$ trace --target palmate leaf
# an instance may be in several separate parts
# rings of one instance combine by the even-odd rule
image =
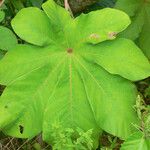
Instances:
[[[133,107],[137,96],[137,92],[135,86],[131,81],[136,81],[150,76],[150,64],[138,47],[132,41],[121,38],[112,38],[114,32],[118,33],[125,29],[130,23],[129,17],[124,13],[118,10],[108,8],[77,17],[76,19],[72,19],[67,11],[50,0],[43,4],[44,11],[33,7],[22,9],[12,21],[12,26],[15,32],[25,41],[32,44],[20,45],[16,46],[13,50],[8,52],[0,62],[0,84],[7,85],[0,99],[0,127],[6,134],[17,137],[26,138],[31,138],[42,131],[44,140],[51,143],[53,139],[51,135],[52,124],[59,121],[64,128],[80,128],[84,131],[88,131],[89,129],[93,129],[93,137],[96,142],[102,129],[121,138],[126,138],[134,129],[131,123],[138,123]]]

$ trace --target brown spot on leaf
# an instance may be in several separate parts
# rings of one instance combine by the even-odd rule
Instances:
[[[92,39],[99,39],[100,37],[98,34],[94,33],[90,35],[89,38]]]
[[[108,38],[111,39],[117,38],[116,37],[117,33],[115,32],[109,32],[108,34]]]

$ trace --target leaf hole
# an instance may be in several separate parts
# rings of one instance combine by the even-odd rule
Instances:
[[[1,96],[3,92],[6,87],[5,85],[1,85],[0,83],[0,96]]]
[[[24,127],[21,125],[19,125],[19,130],[22,135],[24,131]]]

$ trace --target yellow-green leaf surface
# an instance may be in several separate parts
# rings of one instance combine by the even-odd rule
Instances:
[[[28,7],[30,8],[25,8],[20,11],[12,21],[12,26],[14,30],[18,35],[19,36],[24,40],[32,44],[39,45],[37,46],[42,46],[47,44],[50,43],[51,40],[50,40],[53,35],[52,34],[51,24],[50,23],[48,18],[45,13],[41,10],[35,7]]]
[[[129,18],[124,12],[117,10],[109,8],[107,8],[100,10],[92,12],[91,12],[88,14],[83,14],[76,18],[75,21],[77,28],[78,26],[78,30],[79,34],[78,35],[80,40],[83,41],[87,41],[87,42],[95,44],[106,40],[111,40],[115,39],[117,34],[122,31],[130,24],[130,20]]]
[[[124,13],[117,10],[108,8],[77,17],[76,19],[71,18],[68,12],[50,0],[43,5],[44,11],[34,8],[30,8],[22,9],[12,21],[12,26],[15,32],[28,43],[32,43],[33,45],[28,44],[16,46],[13,50],[8,52],[0,62],[0,83],[7,86],[0,98],[0,127],[6,134],[17,137],[26,138],[31,138],[42,132],[44,141],[52,143],[51,132],[52,125],[57,121],[65,128],[80,128],[84,131],[88,131],[89,129],[93,129],[93,137],[96,142],[102,129],[114,135],[125,138],[135,130],[131,123],[136,124],[138,123],[133,106],[135,103],[137,95],[137,91],[133,83],[128,80],[136,81],[150,76],[150,64],[138,47],[130,40],[118,38],[114,39],[104,38],[95,42],[87,40],[87,35],[95,33],[105,37],[106,33],[122,31],[129,23],[129,17]],[[96,25],[94,29],[94,21],[99,20]],[[110,22],[106,19],[105,15],[109,17]],[[85,25],[85,29],[81,28]]]
[[[139,131],[140,132],[137,132],[132,135],[122,144],[121,149],[122,150],[149,150],[150,148],[150,141],[149,139],[145,137],[143,133]]]

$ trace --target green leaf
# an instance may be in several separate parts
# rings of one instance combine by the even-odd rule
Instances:
[[[17,40],[16,37],[13,32],[9,29],[5,27],[1,26],[0,27],[0,40],[1,38],[0,45],[0,49],[3,50],[9,50],[10,49],[17,44]]]
[[[0,59],[2,59],[4,55],[3,51],[0,50]]]
[[[132,19],[132,23],[126,30],[119,34],[119,37],[123,37],[133,40],[135,40],[139,37],[143,27],[144,23],[144,10],[141,10],[136,14],[137,15],[131,18]]]
[[[146,138],[145,138],[143,133],[139,131],[140,132],[137,132],[132,135],[122,144],[121,149],[122,150],[149,150],[150,148],[150,139]]]
[[[49,18],[49,19],[51,23],[51,29],[53,30],[54,34],[54,42],[59,44],[63,46],[65,48],[66,45],[72,45],[70,42],[76,40],[73,38],[75,38],[74,34],[75,34],[72,29],[73,29],[73,17],[72,19],[68,11],[65,10],[65,9],[58,5],[52,0],[49,0],[43,4],[42,7],[45,12]],[[55,34],[56,33],[58,34]],[[62,40],[63,39],[65,40]],[[68,40],[69,39],[71,40]]]
[[[86,45],[88,44],[83,45],[80,47],[78,46],[77,48],[80,54],[87,59],[88,57],[90,60],[90,61],[94,62],[99,65],[106,69],[106,70],[112,74],[117,74],[130,80],[136,81],[139,80],[143,79],[144,77],[148,77],[150,73],[150,67],[149,62],[145,57],[139,48],[130,40],[122,38],[119,38],[114,41],[108,41],[94,46],[94,49],[96,50],[91,51],[91,50],[93,47],[93,45]],[[140,64],[139,62],[140,59]],[[138,63],[138,67],[137,65]]]
[[[4,17],[5,17],[5,13],[4,12],[0,10],[0,22],[3,21]]]
[[[89,6],[87,11],[90,12],[88,11],[96,10],[108,7],[113,8],[116,2],[116,0],[97,0],[93,5]]]
[[[147,57],[150,59],[150,37],[149,39],[150,32],[150,4],[148,4],[146,5],[144,11],[145,9],[145,17],[144,15],[145,19],[145,20],[143,28],[139,38],[139,45]]]
[[[142,1],[140,0],[117,0],[115,8],[120,9],[125,12],[130,16],[133,17],[131,16],[135,16],[136,11],[139,7]]]
[[[52,1],[48,1],[43,6],[45,13],[37,8],[30,8],[22,9],[12,21],[13,28],[18,35],[28,42],[35,45],[18,45],[8,52],[0,62],[0,84],[7,85],[0,99],[0,128],[7,134],[15,137],[26,138],[32,138],[42,131],[44,140],[50,143],[54,142],[51,134],[52,126],[55,122],[60,122],[63,128],[69,128],[74,130],[78,127],[85,132],[92,129],[93,133],[92,138],[96,144],[99,136],[101,129],[124,139],[135,130],[131,123],[139,124],[133,106],[135,103],[137,95],[137,91],[133,83],[127,79],[135,81],[148,77],[150,74],[150,65],[148,61],[141,52],[139,48],[130,40],[117,38],[111,41],[106,38],[101,41],[96,41],[100,44],[92,44],[85,40],[81,40],[81,34],[77,35],[81,32],[81,27],[86,26],[86,20],[95,21],[94,16],[103,21],[96,24],[96,28],[93,28],[93,23],[82,30],[82,36],[91,31],[96,34],[98,29],[102,29],[98,33],[104,33],[106,24],[106,31],[113,29],[118,32],[122,31],[128,24],[129,20],[128,16],[120,11],[112,9],[105,9],[84,15],[76,19],[72,19],[66,10],[57,5]],[[109,28],[110,23],[105,18],[106,13],[114,21],[110,22],[112,26]],[[76,138],[74,134],[72,138]]]
[[[11,2],[16,10],[22,10],[20,9],[24,8],[24,6],[22,0],[11,0]]]
[[[150,22],[150,5],[149,1],[137,0],[118,0],[116,4],[115,8],[125,11],[131,17],[132,21],[131,25],[123,32],[118,36],[128,38],[134,40],[136,40],[139,36],[138,43],[138,44],[148,58],[150,58],[150,49],[149,42],[150,42],[149,38],[150,28],[149,30]]]
[[[49,0],[43,4],[42,7],[49,18],[53,26],[53,28],[57,28],[57,30],[64,30],[65,27],[69,21],[72,21],[72,19],[68,11],[65,10],[65,9],[58,5],[52,0]]]
[[[33,7],[28,7],[30,8],[25,8],[20,11],[19,12],[16,16],[12,21],[12,26],[17,35],[23,39],[24,40],[30,43],[40,46],[44,46],[50,43],[51,41],[51,37],[53,37],[52,32],[51,25],[49,20],[45,13],[41,10],[37,8]]]
[[[127,27],[130,23],[130,19],[129,18],[124,12],[117,10],[109,8],[107,8],[100,10],[92,12],[91,12],[88,14],[83,14],[76,18],[75,20],[76,26],[77,26],[79,31],[78,36],[80,37],[80,41],[78,42],[86,41],[94,44],[107,40],[112,40],[116,38],[116,34],[117,34],[127,28]]]
[[[144,22],[144,11],[143,7],[142,0],[118,0],[115,7],[116,8],[124,11],[131,17],[132,21],[132,22],[128,28],[119,35],[121,37],[130,38],[128,39],[134,40],[138,38],[140,33],[142,30],[142,29]]]
[[[33,0],[29,0],[32,4],[34,6],[41,8],[41,6],[44,0],[35,0],[37,1]]]

